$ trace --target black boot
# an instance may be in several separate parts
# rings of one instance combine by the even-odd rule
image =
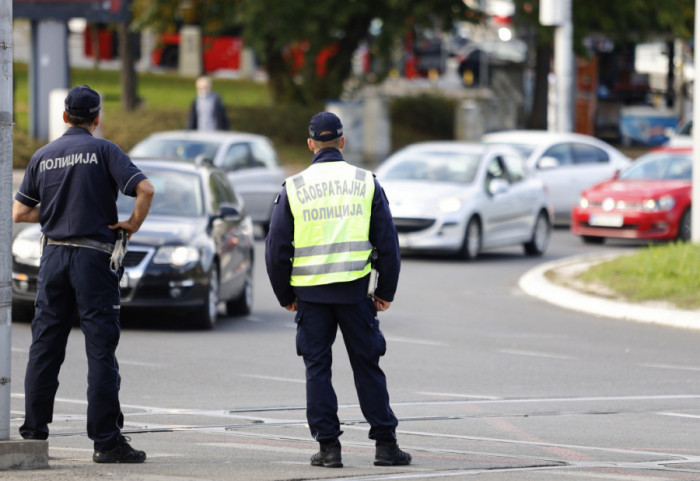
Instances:
[[[320,444],[320,450],[311,457],[311,465],[335,468],[343,467],[341,456],[341,445],[339,441],[336,440],[332,442],[325,442]]]
[[[375,466],[383,466],[406,465],[410,464],[412,459],[410,454],[401,450],[395,440],[390,441],[376,442],[376,451],[374,463]]]

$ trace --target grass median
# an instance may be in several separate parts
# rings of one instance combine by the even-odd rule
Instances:
[[[630,255],[625,255],[593,266],[579,278],[584,282],[602,284],[627,300],[636,302],[649,301],[664,301],[683,309],[700,309],[700,244],[682,243],[670,243],[647,246]]]

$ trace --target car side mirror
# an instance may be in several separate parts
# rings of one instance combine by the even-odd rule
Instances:
[[[213,159],[210,157],[204,154],[200,154],[195,157],[194,162],[195,160],[195,165],[200,166],[206,165],[213,166]]]
[[[488,187],[488,192],[493,196],[504,193],[508,190],[509,186],[508,182],[505,179],[495,178],[490,180]]]
[[[226,221],[230,221],[235,222],[241,220],[242,216],[239,210],[235,207],[229,204],[221,204],[219,210],[217,217],[222,219]]]
[[[559,166],[559,161],[554,157],[546,156],[539,159],[536,165],[537,169],[543,170],[555,168]]]

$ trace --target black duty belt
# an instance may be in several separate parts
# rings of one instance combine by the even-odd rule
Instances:
[[[76,247],[82,247],[94,249],[107,253],[111,255],[114,250],[114,244],[105,243],[84,237],[72,237],[60,240],[56,240],[46,237],[46,244],[60,245],[64,245]]]

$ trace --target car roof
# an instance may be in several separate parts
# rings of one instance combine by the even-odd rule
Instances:
[[[462,141],[428,141],[411,144],[406,146],[396,153],[409,151],[422,152],[442,152],[459,151],[463,152],[481,154],[494,149],[505,150],[521,155],[507,145],[498,146],[476,142]]]
[[[221,170],[214,167],[210,164],[197,165],[194,160],[183,159],[181,160],[172,160],[146,159],[138,158],[133,161],[136,166],[141,169],[156,170],[162,170],[177,171],[185,173],[200,173],[204,170]]]
[[[663,146],[657,147],[652,149],[649,153],[672,153],[685,154],[689,154],[693,152],[692,146],[685,145],[673,146],[665,145],[667,146]]]
[[[262,135],[244,132],[232,131],[207,131],[185,130],[171,130],[169,131],[162,131],[153,133],[145,138],[178,139],[184,139],[206,141],[217,141],[215,142],[232,141],[259,140],[270,140]]]
[[[484,141],[502,141],[507,139],[510,142],[532,142],[555,141],[577,141],[575,140],[592,141],[598,143],[605,143],[597,138],[592,136],[575,132],[557,132],[542,130],[510,130],[508,131],[501,131],[484,134],[481,139]]]

